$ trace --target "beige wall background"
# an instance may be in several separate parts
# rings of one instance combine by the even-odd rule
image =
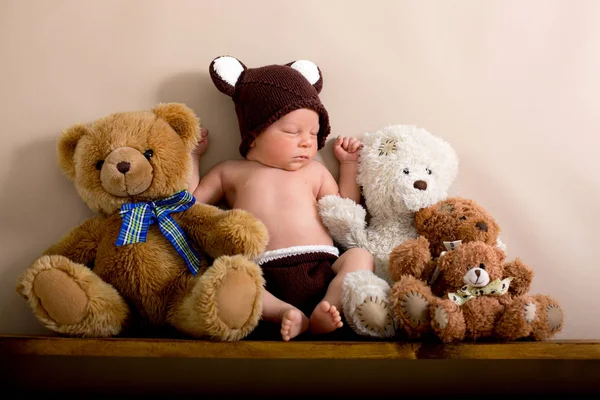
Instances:
[[[307,58],[319,64],[325,77],[322,98],[331,115],[333,134],[358,135],[391,124],[416,124],[448,140],[460,155],[461,167],[451,193],[476,199],[495,215],[501,226],[509,257],[521,257],[536,270],[532,291],[552,294],[564,305],[566,320],[561,339],[600,339],[600,271],[598,259],[600,212],[600,24],[600,1],[560,0],[367,1],[185,0],[0,0],[0,112],[2,143],[0,156],[0,333],[46,333],[14,290],[16,278],[44,249],[91,214],[56,165],[55,141],[62,129],[115,112],[150,108],[158,102],[183,101],[195,110],[211,133],[211,145],[204,159],[203,172],[222,159],[237,158],[238,133],[232,101],[214,88],[206,71],[215,56],[231,54],[252,67]],[[337,177],[337,166],[329,145],[318,156]]]

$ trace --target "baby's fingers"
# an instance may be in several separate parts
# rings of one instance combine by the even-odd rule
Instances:
[[[362,142],[359,140],[355,138],[354,138],[355,140],[351,142],[349,150],[349,152],[353,153],[356,152],[362,148]]]

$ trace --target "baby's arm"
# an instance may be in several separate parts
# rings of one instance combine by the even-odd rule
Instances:
[[[219,163],[210,170],[207,173],[200,181],[193,193],[194,196],[198,202],[216,205],[224,196],[222,175],[226,164],[223,163]]]
[[[205,128],[201,128],[201,135],[195,149],[191,152],[192,162],[192,173],[190,182],[188,186],[188,192],[194,193],[199,184],[200,180],[200,174],[199,170],[200,164],[200,157],[204,154],[207,149],[208,145],[208,130]]]
[[[360,202],[361,190],[356,181],[357,175],[357,164],[359,156],[359,151],[362,146],[362,144],[360,140],[354,137],[338,137],[334,145],[334,154],[340,163],[339,176],[339,194],[341,197],[350,199],[358,203]]]
[[[357,168],[359,153],[362,144],[358,139],[351,137],[339,137],[336,141],[334,147],[334,153],[340,164],[339,185],[326,168],[323,168],[322,180],[321,185],[317,199],[327,195],[335,195],[352,200],[359,204],[361,192],[360,188],[356,182]]]

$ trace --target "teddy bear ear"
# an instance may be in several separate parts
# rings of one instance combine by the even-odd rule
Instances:
[[[302,74],[316,90],[318,94],[321,92],[323,83],[322,73],[316,64],[311,61],[307,60],[297,60],[286,64],[286,65],[296,70]]]
[[[199,139],[200,133],[200,120],[192,110],[184,104],[180,103],[161,103],[152,109],[153,113],[158,117],[166,121],[171,127],[182,139],[187,148],[191,150],[195,147]]]
[[[74,154],[79,141],[87,132],[87,128],[81,124],[77,124],[63,131],[57,142],[57,153],[59,166],[64,173],[70,180],[74,180],[76,173],[74,159]]]
[[[214,59],[211,63],[209,68],[209,72],[215,86],[223,93],[232,97],[235,91],[235,87],[243,71],[247,69],[245,65],[242,62],[235,58],[230,56],[222,56]]]

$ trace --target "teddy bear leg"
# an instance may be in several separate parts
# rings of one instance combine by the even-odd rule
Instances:
[[[466,322],[462,311],[459,306],[449,299],[434,299],[429,309],[431,322],[431,326],[435,334],[445,343],[449,343],[455,341],[459,341],[465,339],[466,329]]]
[[[532,323],[532,335],[535,340],[542,340],[550,338],[561,331],[563,326],[563,312],[562,308],[556,300],[549,296],[540,294],[538,294],[533,296],[538,311],[535,319]]]
[[[514,299],[507,305],[504,312],[498,321],[495,330],[495,336],[504,340],[514,340],[528,336],[531,332],[531,324],[536,317],[537,307],[532,298],[528,296],[522,296]]]
[[[345,319],[348,324],[356,333],[360,335],[378,338],[384,338],[393,337],[396,331],[392,312],[389,303],[389,296],[390,288],[387,282],[377,276],[370,271],[356,271],[346,275],[342,287],[342,308]]]
[[[19,294],[24,297],[38,319],[47,328],[58,333],[73,336],[96,337],[110,337],[120,333],[129,315],[129,310],[125,302],[115,288],[105,282],[88,268],[80,264],[74,263],[65,257],[57,255],[39,257],[19,278],[16,289]]]
[[[173,312],[170,316],[171,323],[179,330],[194,337],[208,337],[215,340],[234,341],[244,338],[255,329],[260,319],[262,311],[262,297],[264,289],[264,281],[260,267],[241,255],[234,256],[222,256],[215,260],[212,266],[207,269],[202,276],[198,277],[180,303],[176,305]]]
[[[430,304],[434,296],[433,295],[430,288],[422,281],[410,275],[404,275],[394,284],[391,294],[393,312],[399,324],[410,338],[419,338],[425,333],[431,330],[429,311]]]
[[[557,301],[549,296],[538,294],[539,295],[518,297],[507,307],[505,312],[498,324],[496,330],[497,335],[507,340],[513,340],[525,337],[532,337],[536,340],[544,340],[556,334],[562,329],[563,323],[563,310]]]

